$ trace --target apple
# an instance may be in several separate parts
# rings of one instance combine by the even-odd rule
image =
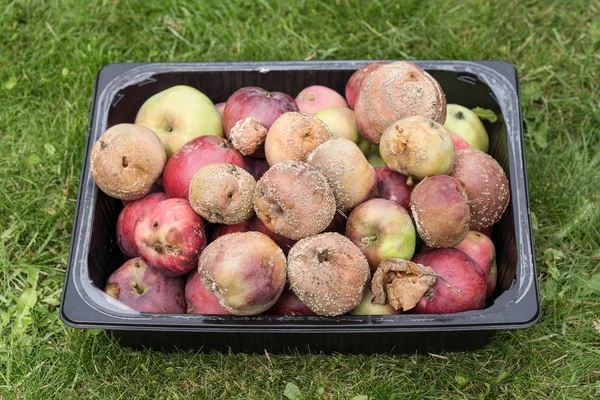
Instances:
[[[365,255],[373,271],[378,267],[381,260],[391,258],[399,258],[410,260],[414,254],[416,242],[416,231],[412,220],[406,209],[391,201],[383,199],[371,199],[361,204],[350,213],[346,226],[346,235]]]
[[[214,136],[203,136],[194,139],[187,143],[172,156],[167,162],[164,169],[162,178],[164,188],[169,197],[189,199],[189,189],[192,179],[199,169],[209,164],[216,163],[226,163],[235,165],[244,168],[244,158],[237,150],[232,147],[228,141],[222,138]]]
[[[455,152],[461,150],[467,149],[471,149],[471,147],[467,141],[457,134],[451,131],[448,131],[451,133],[454,144]]]
[[[470,257],[463,252],[453,248],[437,249],[417,254],[412,261],[432,268],[436,275],[436,282],[419,301],[414,310],[417,314],[434,314],[455,313],[465,311],[482,309],[484,305],[487,285],[485,274],[479,265]]]
[[[201,92],[189,86],[179,85],[162,91],[152,96],[143,103],[136,116],[135,123],[149,128],[156,133],[162,142],[168,158],[186,143],[197,137],[206,135],[223,136],[221,117],[211,100]]]
[[[134,229],[139,219],[149,211],[155,205],[159,202],[168,198],[168,196],[164,193],[152,193],[139,200],[127,204],[120,213],[117,222],[116,233],[117,243],[123,254],[129,257],[135,257],[139,255],[135,244],[134,235]]]
[[[144,262],[168,276],[179,276],[187,273],[197,266],[199,256],[206,243],[203,219],[195,213],[187,200],[175,198],[159,201],[144,215],[140,218],[134,229],[134,238],[138,253]]]
[[[470,230],[464,240],[454,247],[455,248],[462,251],[473,259],[483,270],[487,278],[487,287],[486,298],[489,298],[493,293],[495,289],[497,281],[497,272],[496,253],[494,244],[490,238],[479,231]]]
[[[347,107],[340,106],[336,106],[318,111],[314,115],[326,124],[330,129],[333,135],[333,138],[345,138],[355,143],[365,155],[369,152],[371,145],[367,140],[360,135],[357,127],[353,110]]]
[[[209,290],[204,287],[199,276],[198,270],[194,268],[188,276],[185,285],[185,299],[187,306],[187,314],[194,314],[225,315],[230,314],[219,302],[216,296]]]
[[[277,302],[268,310],[263,313],[269,315],[298,316],[312,316],[317,315],[309,309],[294,293],[290,288],[286,285]]]
[[[388,166],[381,167],[375,168],[377,179],[377,197],[392,201],[408,210],[409,210],[410,200],[410,196],[413,188],[408,183],[408,177],[392,170]]]
[[[487,153],[489,149],[489,139],[488,134],[482,122],[475,112],[463,106],[456,104],[447,104],[446,108],[447,112],[446,121],[443,123],[445,128],[452,131],[460,136],[473,148]]]
[[[158,271],[149,267],[141,258],[133,258],[125,263],[109,276],[105,289],[106,293],[129,307],[139,312],[185,314],[184,281],[182,277],[166,277]]]
[[[355,315],[383,315],[400,314],[403,312],[401,310],[397,311],[389,304],[378,304],[372,303],[374,296],[373,292],[370,290],[366,290],[361,301],[359,305],[352,310],[351,310],[350,314]]]
[[[367,65],[354,72],[352,76],[349,79],[346,85],[345,90],[346,99],[350,108],[354,109],[356,99],[365,79],[374,71],[386,64],[389,64],[389,62],[376,62]]]
[[[295,101],[298,106],[300,112],[310,114],[314,114],[319,111],[327,108],[339,106],[342,107],[348,107],[346,100],[339,93],[332,89],[321,85],[313,85],[302,90],[295,99]]]

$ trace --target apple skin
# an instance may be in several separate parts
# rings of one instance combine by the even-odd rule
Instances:
[[[372,63],[365,66],[356,71],[349,79],[345,88],[345,93],[346,99],[350,108],[354,110],[355,103],[361,88],[365,79],[374,71],[378,69],[382,66],[390,62],[375,62],[377,63]]]
[[[346,100],[339,93],[332,89],[321,85],[313,85],[304,89],[296,96],[295,101],[298,106],[300,112],[310,114],[314,114],[319,111],[332,107],[348,107]]]
[[[219,302],[216,296],[209,290],[203,286],[199,276],[198,270],[194,269],[190,273],[187,278],[185,286],[185,299],[187,306],[187,313],[190,314],[218,315],[228,315],[230,314]]]
[[[396,310],[389,304],[383,304],[385,305],[371,303],[374,296],[373,292],[370,290],[366,290],[361,301],[362,302],[349,313],[352,315],[387,315],[402,314],[402,310]]]
[[[225,102],[221,102],[221,103],[214,104],[217,111],[218,111],[222,118],[223,115],[223,112],[226,104]]]
[[[292,97],[282,92],[270,92],[259,87],[244,87],[233,93],[227,100],[223,113],[223,124],[226,137],[228,137],[231,130],[239,120],[246,118],[251,117],[257,120],[268,130],[276,119],[282,114],[289,111],[298,111],[298,107]]]
[[[489,298],[493,293],[496,287],[497,275],[496,253],[494,244],[489,237],[480,232],[471,230],[467,234],[466,238],[454,248],[462,251],[473,259],[481,267],[485,274],[487,279],[487,287],[486,298]]]
[[[211,243],[220,237],[232,233],[247,232],[251,230],[250,223],[249,219],[240,223],[231,225],[222,224],[218,224],[212,233],[210,240]]]
[[[264,312],[265,315],[297,316],[315,316],[316,314],[309,309],[294,293],[290,288],[286,285],[278,300],[271,308]]]
[[[410,197],[413,187],[407,184],[408,177],[405,176],[392,170],[389,167],[385,166],[376,168],[375,169],[377,176],[377,197],[392,201],[409,211]]]
[[[186,144],[174,154],[167,162],[162,176],[164,189],[170,198],[181,198],[188,199],[190,184],[194,176],[199,169],[206,165],[214,163],[229,163],[244,168],[244,157],[235,149],[231,145],[227,140],[216,136],[202,136],[192,140]]]
[[[257,182],[270,167],[266,159],[262,158],[257,158],[253,157],[245,156],[244,161],[245,168],[253,177]]]
[[[460,136],[473,148],[487,153],[489,149],[489,137],[484,125],[478,116],[472,110],[457,104],[447,104],[446,110],[447,112],[446,120],[444,123],[444,127]]]
[[[452,131],[448,131],[451,133],[454,144],[455,152],[461,150],[467,149],[471,149],[471,147],[468,142],[459,135]]]
[[[134,237],[139,256],[150,266],[158,270],[166,276],[179,276],[187,273],[197,266],[199,255],[206,245],[206,239],[204,231],[204,220],[194,212],[188,201],[184,199],[172,198],[158,202],[139,220],[134,229]]]
[[[221,116],[210,99],[197,89],[183,85],[178,85],[157,93],[144,102],[137,114],[135,124],[141,125],[151,129],[162,141],[168,158],[186,143],[197,137],[206,135],[223,136]]]
[[[105,292],[129,307],[140,312],[181,314],[185,312],[184,281],[182,277],[166,277],[158,271],[150,267],[139,258],[133,258],[125,263],[110,275],[105,288]]]
[[[199,275],[203,285],[215,294],[225,309],[235,315],[257,315],[267,310],[276,302],[284,288],[286,277],[286,258],[280,248],[267,236],[258,232],[242,232],[222,236],[212,243],[203,251],[198,264]]]
[[[355,143],[362,150],[363,154],[367,155],[372,145],[364,138],[360,134],[357,127],[353,110],[347,107],[340,106],[336,106],[318,111],[314,115],[326,124],[330,129],[333,135],[333,138],[345,138]]]
[[[117,243],[123,254],[129,257],[136,257],[139,255],[134,238],[134,229],[139,219],[143,216],[157,203],[168,198],[168,196],[164,193],[152,193],[139,200],[127,204],[120,213],[117,222],[116,233]]]
[[[383,199],[371,199],[361,204],[352,211],[348,218],[345,235],[361,250],[366,257],[373,271],[378,267],[381,260],[391,258],[401,258],[409,261],[413,256],[416,244],[416,231],[412,220],[406,209],[391,201]]]
[[[421,299],[413,311],[418,314],[439,314],[454,313],[472,310],[478,310],[483,308],[486,296],[487,282],[485,274],[479,265],[470,257],[463,252],[453,248],[435,249],[422,253],[417,254],[412,261],[432,268],[438,276],[435,283]],[[461,291],[459,295],[456,291]]]

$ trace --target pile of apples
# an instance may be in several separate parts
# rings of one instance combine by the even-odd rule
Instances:
[[[497,270],[494,245],[488,236],[509,203],[509,184],[502,168],[488,153],[488,134],[476,113],[459,105],[448,105],[441,87],[433,77],[411,62],[373,63],[355,72],[347,83],[344,97],[332,89],[320,85],[305,88],[295,97],[254,87],[240,88],[223,103],[215,105],[201,92],[189,86],[175,86],[154,95],[141,106],[134,122],[111,126],[91,148],[90,169],[97,186],[107,195],[123,200],[125,205],[117,220],[116,238],[122,253],[130,259],[109,277],[104,292],[137,311],[156,313],[311,315],[333,316],[346,314],[449,313],[480,309],[495,290]]]

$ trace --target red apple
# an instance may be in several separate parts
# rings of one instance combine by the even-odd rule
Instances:
[[[484,305],[486,294],[487,283],[485,274],[479,265],[470,257],[463,252],[453,248],[446,249],[436,249],[417,254],[412,261],[432,268],[437,276],[435,285],[429,289],[425,296],[423,296],[415,308],[415,313],[428,314],[434,314],[455,313],[465,311],[482,309]]]
[[[213,232],[211,236],[210,242],[214,241],[218,238],[227,234],[234,233],[242,232],[246,232],[252,230],[250,226],[250,220],[246,220],[242,222],[234,225],[218,224]]]
[[[185,299],[187,306],[187,314],[201,314],[224,315],[231,314],[223,308],[214,294],[203,286],[198,273],[198,269],[194,269],[188,276],[185,286]]]
[[[391,201],[383,199],[371,199],[361,204],[351,212],[346,225],[346,235],[365,255],[373,271],[377,268],[382,259],[399,258],[410,260],[414,254],[416,241],[416,231],[411,218],[406,209]]]
[[[268,310],[263,313],[269,315],[300,316],[312,316],[317,315],[309,309],[294,293],[286,284],[282,293],[276,303]]]
[[[408,185],[406,176],[392,170],[388,166],[376,168],[378,197],[392,201],[408,210],[409,209],[410,197],[412,190],[412,186]]]
[[[135,244],[134,235],[134,228],[139,219],[143,216],[157,203],[168,198],[168,196],[164,193],[152,193],[139,200],[127,204],[118,216],[116,231],[117,243],[123,254],[129,257],[135,257],[139,255]]]
[[[226,137],[229,137],[230,132],[237,122],[245,118],[254,118],[268,130],[276,119],[283,113],[291,111],[298,111],[298,107],[292,97],[282,92],[270,92],[258,87],[244,87],[233,93],[227,100],[223,114],[223,124]],[[264,143],[252,155],[264,158]]]
[[[270,167],[268,163],[265,159],[257,158],[246,156],[244,159],[245,168],[253,177],[257,182],[262,176]]]
[[[230,163],[238,166],[244,169],[244,158],[237,150],[233,148],[227,140],[219,137],[209,135],[199,137],[188,142],[169,158],[164,169],[162,177],[165,191],[172,198],[181,198],[188,199],[189,195],[189,187],[193,177],[200,168],[211,163]]]
[[[467,234],[466,238],[454,248],[462,251],[472,258],[483,270],[487,278],[487,290],[486,297],[490,297],[495,290],[497,277],[497,270],[495,246],[491,239],[485,235],[479,232],[471,230]]]
[[[178,314],[185,313],[184,282],[182,277],[166,277],[158,271],[150,267],[139,258],[132,258],[109,276],[105,289],[106,293],[131,308],[140,312],[159,313],[169,313]]]
[[[277,234],[272,231],[255,215],[248,220],[249,222],[250,231],[254,231],[262,233],[266,235],[271,239],[282,249],[283,253],[287,256],[291,247],[298,241],[291,239],[287,238],[281,235]]]
[[[350,78],[347,83],[345,89],[345,93],[346,99],[350,108],[354,109],[355,102],[364,80],[370,75],[370,73],[376,70],[382,66],[390,62],[375,62],[377,63],[372,63],[365,66],[356,71]]]
[[[314,114],[322,110],[332,107],[348,107],[348,105],[343,97],[333,89],[320,85],[313,85],[302,90],[295,99],[295,101],[298,106],[300,112],[310,114]]]
[[[183,199],[166,199],[155,204],[137,223],[134,230],[134,239],[139,253],[144,262],[168,276],[177,276],[185,274],[197,266],[199,256],[206,243],[206,238],[204,232],[203,219],[193,211],[188,201]]]

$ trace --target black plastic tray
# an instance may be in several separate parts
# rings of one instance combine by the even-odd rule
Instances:
[[[125,346],[164,349],[217,349],[247,352],[311,351],[358,353],[450,351],[474,349],[484,346],[497,330],[529,327],[539,320],[540,309],[530,222],[528,191],[523,145],[523,130],[517,73],[513,65],[502,61],[415,61],[436,78],[445,92],[448,103],[457,103],[469,107],[478,106],[494,110],[501,118],[494,124],[486,123],[490,138],[490,154],[503,166],[510,180],[511,202],[501,221],[495,225],[492,238],[496,246],[499,284],[492,300],[483,310],[441,315],[343,316],[338,317],[228,316],[179,315],[138,313],[122,306],[101,290],[110,274],[125,261],[116,243],[115,231],[118,214],[123,207],[121,201],[110,198],[97,189],[89,171],[88,157],[91,147],[107,128],[118,123],[133,122],[138,109],[151,95],[174,85],[184,84],[196,87],[216,103],[226,101],[229,95],[242,86],[258,86],[287,93],[295,97],[304,87],[315,84],[326,85],[343,94],[346,82],[355,70],[373,61],[323,61],[319,62],[252,62],[113,64],[105,67],[98,73],[93,99],[65,281],[61,302],[61,319],[70,327],[107,329]]]

